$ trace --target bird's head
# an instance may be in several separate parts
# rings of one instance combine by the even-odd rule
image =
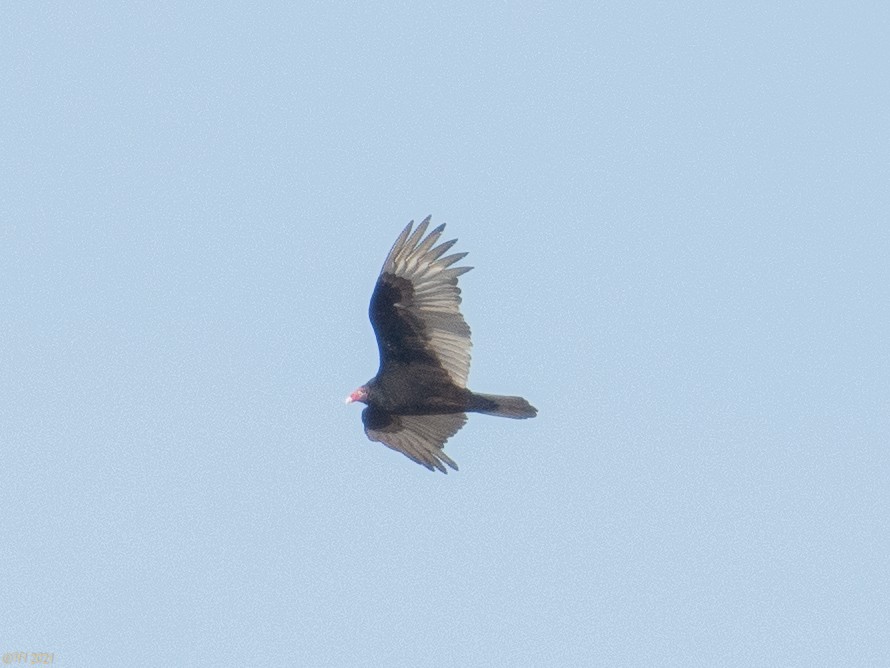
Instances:
[[[367,403],[369,391],[367,386],[363,385],[355,390],[345,399],[345,403],[350,404],[348,403],[358,402]]]

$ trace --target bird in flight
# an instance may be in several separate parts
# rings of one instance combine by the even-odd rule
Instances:
[[[470,362],[470,330],[459,309],[461,291],[457,286],[458,277],[473,268],[451,266],[465,257],[467,253],[444,254],[456,243],[456,239],[437,244],[445,225],[440,225],[426,235],[430,220],[429,216],[414,229],[412,220],[398,237],[386,258],[371,298],[369,315],[377,340],[380,360],[377,375],[347,396],[346,403],[361,402],[366,404],[361,417],[369,440],[380,442],[428,469],[448,473],[445,464],[457,471],[457,464],[443,452],[444,443],[465,425],[468,411],[518,419],[533,418],[538,411],[522,397],[475,393],[466,388]]]

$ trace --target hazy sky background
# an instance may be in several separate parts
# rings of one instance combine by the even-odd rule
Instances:
[[[523,3],[497,1],[414,7],[409,3],[224,4],[6,3],[0,23],[0,550],[0,651],[55,652],[57,665],[887,665],[890,660],[890,453],[890,269],[889,9],[882,3]],[[475,349],[469,384],[478,391],[523,394],[541,410],[538,419],[519,422],[476,415],[446,447],[461,471],[435,475],[364,437],[359,410],[342,399],[376,372],[377,352],[366,309],[379,267],[402,226],[431,214],[476,269],[460,279]]]

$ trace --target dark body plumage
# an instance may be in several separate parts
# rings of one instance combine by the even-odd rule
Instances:
[[[466,388],[470,357],[470,330],[459,311],[460,297],[456,279],[472,267],[451,267],[467,253],[443,256],[457,240],[435,245],[445,227],[441,224],[424,238],[430,220],[428,216],[412,233],[413,220],[403,231],[393,246],[384,264],[371,299],[369,314],[378,342],[380,365],[376,376],[352,394],[348,400],[366,402],[362,417],[368,437],[401,452],[421,465],[447,473],[443,462],[456,469],[456,464],[442,450],[444,443],[464,425],[467,411],[514,418],[533,418],[538,411],[521,397],[476,394]]]

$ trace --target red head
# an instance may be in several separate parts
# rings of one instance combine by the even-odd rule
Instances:
[[[367,386],[361,386],[355,390],[346,398],[345,403],[359,402],[366,403],[368,402],[368,390]]]

